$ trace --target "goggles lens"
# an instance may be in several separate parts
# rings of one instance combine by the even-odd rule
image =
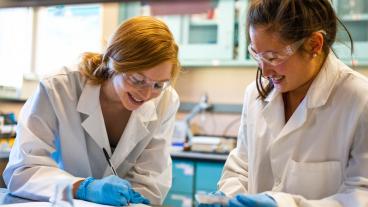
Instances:
[[[259,53],[255,52],[250,43],[248,46],[248,51],[251,55],[259,64],[263,62],[269,64],[273,66],[277,66],[283,63],[291,57],[298,50],[300,46],[304,43],[305,39],[304,38],[291,44],[286,46],[284,49],[279,52],[263,52]]]
[[[167,88],[170,84],[170,80],[164,81],[154,81],[149,79],[143,75],[138,73],[123,73],[124,79],[131,85],[137,88],[142,89],[147,88],[151,88],[154,90],[158,91],[162,91]]]

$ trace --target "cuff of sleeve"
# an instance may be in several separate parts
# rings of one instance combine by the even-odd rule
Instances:
[[[87,188],[89,184],[95,180],[95,178],[91,177],[86,178],[82,183],[81,181],[79,188],[77,190],[77,194],[76,192],[77,199],[86,200]]]
[[[270,192],[265,192],[265,194],[273,198],[276,202],[278,207],[298,207],[298,206],[295,202],[295,201],[292,196],[289,195],[285,193],[279,192],[272,192],[268,191]]]

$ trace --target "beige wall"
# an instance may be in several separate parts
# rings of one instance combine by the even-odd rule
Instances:
[[[181,74],[175,87],[179,94],[182,102],[197,102],[203,93],[207,93],[209,96],[209,102],[212,103],[238,104],[242,104],[244,89],[250,83],[255,80],[256,73],[256,69],[247,67],[242,68],[191,68],[185,69],[183,73]],[[203,122],[203,115],[197,116],[193,121],[193,125],[194,131],[201,134],[205,133],[215,135],[223,135],[225,130],[226,131],[225,135],[236,136],[238,131],[240,116],[240,114],[220,114],[206,113],[205,117]],[[368,76],[368,68],[357,68],[356,70],[367,76]],[[181,119],[186,115],[185,114],[181,114],[176,118]]]
[[[235,68],[190,68],[184,69],[179,78],[175,87],[180,97],[181,102],[198,102],[201,96],[206,93],[208,95],[210,103],[223,104],[242,104],[244,91],[245,87],[255,79],[256,71],[254,68],[242,68],[239,67]],[[240,122],[240,114],[228,114],[207,112],[207,113],[198,115],[191,121],[194,134],[204,134],[222,136],[236,136],[237,134]],[[179,113],[176,119],[181,120],[186,115],[182,113]]]
[[[356,69],[356,70],[366,76],[368,76],[368,68],[360,68]]]
[[[179,78],[175,87],[180,95],[181,101],[186,102],[197,102],[204,93],[208,94],[210,102],[216,103],[233,104],[242,104],[243,94],[246,85],[247,85],[255,79],[256,70],[252,68],[238,68],[194,68],[184,69]]]
[[[18,117],[20,110],[23,105],[23,103],[17,103],[5,102],[0,100],[0,113],[5,113],[14,112],[16,116],[17,117]]]
[[[244,88],[250,83],[255,80],[256,72],[255,68],[247,67],[239,67],[235,68],[190,68],[184,69],[180,75],[177,83],[175,87],[180,95],[181,101],[186,102],[194,102],[198,101],[201,95],[205,93],[209,95],[210,102],[217,103],[238,104],[242,103]],[[357,68],[356,70],[365,75],[368,76],[368,68]]]

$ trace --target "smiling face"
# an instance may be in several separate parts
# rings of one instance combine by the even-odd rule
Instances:
[[[259,66],[264,77],[269,79],[273,84],[276,90],[282,93],[296,91],[300,89],[306,92],[305,85],[308,85],[313,79],[318,72],[316,67],[314,67],[313,59],[308,55],[303,54],[303,53],[299,47],[303,47],[302,44],[292,44],[295,42],[285,43],[275,32],[271,32],[264,26],[251,26],[249,32],[251,43],[251,48],[255,54],[274,54],[276,55],[269,55],[271,61],[274,56],[277,58],[279,56],[285,59],[277,65],[273,65],[268,62],[270,61],[259,61]],[[285,49],[294,45],[295,52],[290,55],[285,57]],[[308,44],[308,39],[307,38],[303,44]]]
[[[140,77],[148,81],[146,87],[137,86],[132,80],[128,80],[126,75],[122,73],[115,75],[112,79],[112,83],[114,91],[115,97],[117,97],[125,109],[132,111],[138,108],[143,104],[148,101],[159,96],[162,90],[153,87],[161,86],[163,82],[168,81],[171,79],[173,64],[169,60],[158,65],[143,71],[139,72],[132,72],[139,74],[137,77]],[[136,80],[140,82],[143,80]]]

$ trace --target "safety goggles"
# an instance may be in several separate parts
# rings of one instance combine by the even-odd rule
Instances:
[[[266,63],[273,66],[277,66],[283,63],[289,59],[299,48],[304,42],[305,38],[302,39],[297,41],[291,44],[286,46],[285,48],[278,52],[266,52],[256,53],[252,47],[250,43],[248,46],[248,51],[251,55],[258,63],[258,64],[265,63]]]
[[[138,73],[123,73],[123,77],[127,82],[127,83],[136,88],[141,89],[151,88],[156,91],[159,92],[160,92],[167,88],[171,83],[171,81],[170,80],[164,81],[155,81],[151,80],[143,75]]]

